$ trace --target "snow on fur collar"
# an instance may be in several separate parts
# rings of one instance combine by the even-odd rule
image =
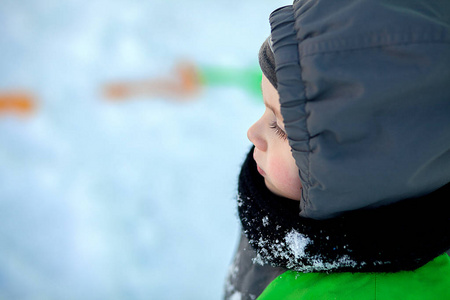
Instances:
[[[394,272],[402,270],[413,270],[427,263],[450,248],[450,229],[449,200],[450,184],[423,197],[407,199],[394,204],[373,209],[352,211],[335,218],[324,220],[315,220],[299,216],[299,202],[277,196],[267,190],[262,176],[257,173],[256,164],[252,156],[253,148],[244,162],[239,178],[238,212],[244,231],[251,245],[258,254],[255,262],[305,272]]]

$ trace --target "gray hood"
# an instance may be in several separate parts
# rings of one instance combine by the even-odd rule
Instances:
[[[302,216],[315,219],[327,219],[351,210],[381,206],[412,197],[424,195],[450,182],[450,1],[391,0],[363,0],[357,1],[313,0],[309,1],[295,1],[293,5],[280,8],[271,14],[270,19],[281,110],[293,155],[299,168],[303,189],[300,206]]]

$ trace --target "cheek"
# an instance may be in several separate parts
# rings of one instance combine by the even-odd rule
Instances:
[[[296,167],[294,159],[287,158],[274,158],[271,164],[271,172],[273,184],[274,184],[281,190],[286,192],[292,198],[296,198],[300,199],[301,189],[301,183],[298,168]]]
[[[271,173],[275,178],[277,182],[282,183],[286,183],[291,181],[291,171],[287,164],[281,159],[275,159],[272,161],[271,168]]]

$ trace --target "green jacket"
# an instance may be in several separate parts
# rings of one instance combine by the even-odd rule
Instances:
[[[286,300],[308,300],[329,300],[333,299],[340,300],[390,300],[394,299],[411,300],[441,300],[450,299],[450,258],[447,254],[443,254],[422,267],[414,271],[403,271],[395,273],[335,273],[331,274],[321,273],[301,273],[293,271],[287,271],[272,281],[257,300],[281,299]]]

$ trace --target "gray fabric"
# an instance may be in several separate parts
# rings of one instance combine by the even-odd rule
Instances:
[[[230,268],[226,283],[224,300],[238,299],[245,300],[255,300],[275,278],[287,271],[287,270],[283,268],[273,267],[269,265],[261,265],[252,261],[256,258],[256,252],[251,248],[245,235],[242,234],[237,251],[235,255],[233,263]]]
[[[296,1],[294,5],[281,8],[272,13],[270,18],[281,109],[293,154],[300,171],[302,183],[301,216],[317,219],[324,219],[336,216],[346,211],[390,204],[409,197],[424,195],[450,182],[450,2],[422,0],[364,0],[358,1],[312,0],[308,1]]]
[[[275,69],[275,64],[274,55],[270,47],[269,43],[269,39],[268,37],[262,45],[259,52],[259,62],[261,69],[263,73],[268,79],[271,84],[276,88],[277,88],[277,81]]]

